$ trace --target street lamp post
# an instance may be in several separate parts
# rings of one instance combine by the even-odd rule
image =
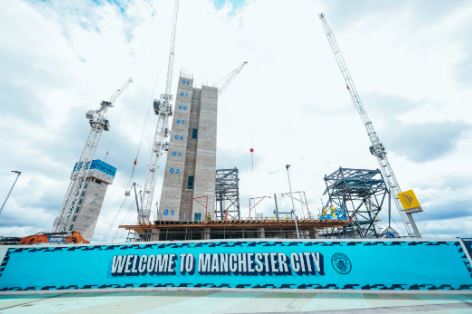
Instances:
[[[3,210],[6,203],[12,191],[15,186],[18,179],[21,174],[21,171],[19,171],[13,170],[15,171],[10,171],[17,175],[6,197],[0,209],[0,215]]]
[[[291,211],[295,217],[295,223],[297,238],[300,239],[300,235],[298,225],[298,218],[295,212],[294,199],[293,199],[291,183],[289,169],[291,165],[289,164],[286,165],[286,166],[288,182],[289,186],[290,196],[292,204],[292,211]]]

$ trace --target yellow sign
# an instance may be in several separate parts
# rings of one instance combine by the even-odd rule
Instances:
[[[421,209],[421,206],[413,190],[406,190],[408,191],[401,192],[397,195],[402,205],[404,210],[407,211],[418,209]]]

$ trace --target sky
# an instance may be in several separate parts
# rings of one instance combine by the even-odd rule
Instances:
[[[290,173],[294,191],[305,191],[310,209],[315,216],[326,199],[324,177],[340,167],[374,169],[379,167],[375,158],[370,154],[367,134],[353,105],[327,41],[318,14],[325,12],[376,131],[387,149],[390,162],[403,190],[414,189],[425,211],[414,216],[424,237],[445,237],[472,236],[472,83],[472,3],[468,1],[395,1],[233,0],[181,0],[178,19],[173,87],[174,93],[179,73],[191,73],[198,85],[216,83],[244,61],[249,63],[219,98],[217,168],[238,168],[240,172],[240,195],[243,214],[247,214],[249,198],[289,191],[285,164],[291,164]],[[173,4],[171,0],[88,1],[63,1],[3,0],[0,4],[0,202],[4,200],[15,178],[11,170],[21,170],[22,174],[0,217],[0,236],[18,236],[51,230],[68,186],[71,169],[79,156],[89,131],[85,111],[96,108],[130,77],[135,81],[108,112],[112,130],[102,136],[96,156],[119,168],[114,183],[109,186],[93,241],[123,241],[127,234],[116,227],[120,224],[136,222],[137,213],[132,201],[125,197],[135,157],[138,162],[133,180],[143,186],[156,119],[151,108],[153,99],[164,92]],[[266,198],[256,209],[270,217],[274,200]],[[394,228],[403,229],[398,213],[393,209]],[[281,208],[291,208],[287,197],[279,199]],[[254,147],[254,166],[252,170],[249,147]],[[157,182],[157,198],[162,184],[162,171]]]

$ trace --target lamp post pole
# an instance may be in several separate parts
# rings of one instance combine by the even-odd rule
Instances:
[[[15,171],[10,171],[17,175],[6,197],[0,209],[0,215],[3,210],[6,203],[9,198],[10,195],[12,191],[15,186],[18,179],[21,174],[21,171],[19,171],[13,170]]]
[[[294,209],[295,209],[293,196],[292,194],[292,190],[290,176],[289,169],[291,165],[289,164],[286,165],[286,166],[288,182],[289,186],[290,196],[292,204],[292,211],[291,211],[295,217],[295,223],[297,238],[300,239],[300,235],[298,225],[298,219]]]

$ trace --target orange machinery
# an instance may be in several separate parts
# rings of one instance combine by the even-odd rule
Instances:
[[[43,232],[24,237],[0,237],[0,245],[26,245],[46,243],[55,244],[55,243],[62,244],[85,244],[90,243],[77,231],[70,232],[46,233]]]

